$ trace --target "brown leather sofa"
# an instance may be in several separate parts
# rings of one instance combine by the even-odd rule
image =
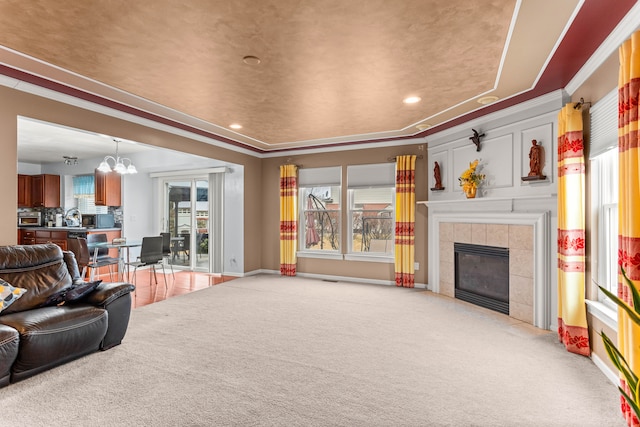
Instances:
[[[0,278],[14,287],[27,290],[0,313],[0,387],[29,377],[98,350],[106,350],[121,343],[128,325],[131,309],[131,292],[135,289],[132,284],[122,282],[114,283],[101,283],[92,291],[80,300],[68,302],[58,305],[45,306],[52,295],[58,295],[82,283],[75,256],[72,252],[62,251],[58,245],[50,244],[0,246]]]

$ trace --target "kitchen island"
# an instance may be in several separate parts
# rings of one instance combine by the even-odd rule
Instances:
[[[46,243],[50,242],[58,245],[64,250],[68,249],[67,240],[73,238],[82,237],[86,238],[90,234],[96,234],[103,233],[107,235],[107,240],[111,241],[115,238],[121,237],[121,228],[90,228],[74,226],[50,227],[25,226],[23,227],[18,227],[18,243],[27,245],[32,244]]]

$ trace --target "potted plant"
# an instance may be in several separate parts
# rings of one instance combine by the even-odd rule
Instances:
[[[610,359],[614,365],[623,376],[631,393],[627,393],[622,387],[618,387],[621,394],[636,416],[640,420],[640,385],[637,374],[633,372],[629,364],[613,342],[604,332],[600,332],[606,350]],[[621,268],[622,275],[628,286],[631,292],[633,300],[633,307],[632,307],[615,295],[603,287],[599,287],[605,295],[625,311],[629,317],[635,324],[640,325],[640,294],[626,274],[625,270]]]

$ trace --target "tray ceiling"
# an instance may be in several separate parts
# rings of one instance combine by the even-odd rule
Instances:
[[[155,117],[209,133],[227,142],[263,152],[419,136],[465,114],[484,108],[477,100],[491,95],[502,101],[533,90],[580,7],[588,7],[580,1],[454,0],[352,0],[348,1],[248,0],[194,2],[156,1],[105,1],[48,0],[32,1],[10,0],[0,3],[0,64],[46,81],[62,84],[98,99],[114,101]],[[408,95],[422,98],[417,104],[402,103]],[[243,126],[232,130],[232,124]]]

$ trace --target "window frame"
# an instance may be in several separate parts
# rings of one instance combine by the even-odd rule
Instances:
[[[347,217],[346,223],[347,227],[345,235],[347,242],[345,260],[393,263],[395,258],[395,222],[396,188],[395,178],[396,172],[394,163],[384,163],[382,164],[374,164],[352,165],[347,166],[347,205],[345,209]],[[355,208],[355,192],[362,189],[384,189],[391,191],[390,206],[384,209],[375,209],[370,212],[390,211],[391,215],[391,234],[390,239],[385,239],[391,241],[391,247],[389,251],[383,252],[357,251],[354,247],[355,234],[354,225],[354,212],[365,212]]]
[[[298,245],[297,256],[300,257],[338,259],[342,259],[342,237],[343,232],[342,219],[342,187],[341,183],[342,168],[339,166],[335,167],[315,168],[307,168],[299,170],[298,185]],[[329,212],[329,219],[334,218],[337,223],[334,230],[337,234],[337,249],[322,249],[306,248],[307,219],[307,215],[309,211],[307,207],[307,200],[310,189],[331,187],[335,189],[339,194],[331,194],[333,204],[337,204],[337,208],[323,209],[324,211]],[[319,209],[310,209],[315,213]]]
[[[591,232],[592,242],[592,265],[591,280],[597,286],[601,286],[617,295],[618,279],[617,263],[618,249],[618,235],[617,230],[618,216],[617,147],[613,147],[591,158],[591,196],[592,228]],[[597,287],[597,301],[603,304],[608,308],[617,311],[617,306]]]

